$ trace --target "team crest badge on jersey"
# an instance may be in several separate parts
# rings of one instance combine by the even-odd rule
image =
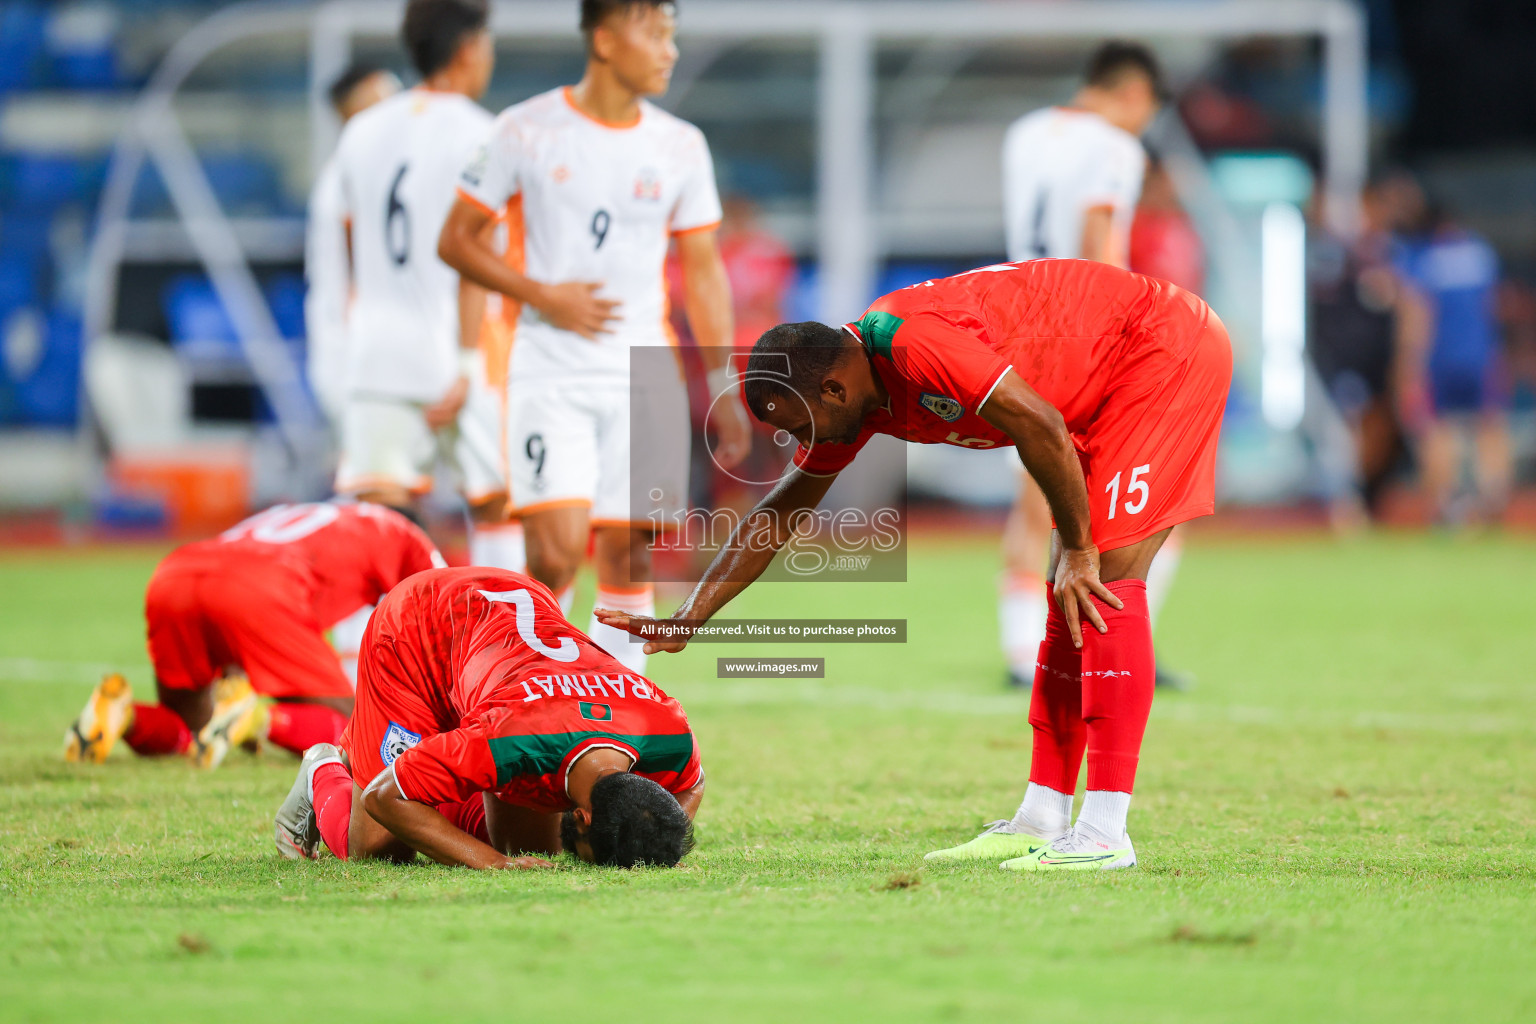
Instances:
[[[964,413],[964,407],[957,401],[949,397],[937,394],[925,393],[921,396],[921,404],[944,421],[952,423],[959,419]]]
[[[659,175],[654,169],[648,167],[642,169],[635,185],[634,198],[643,201],[659,202],[662,198],[663,187]]]
[[[610,705],[586,702],[579,702],[579,710],[582,717],[588,720],[598,722],[613,722],[613,713]]]
[[[380,755],[383,763],[387,768],[402,754],[420,743],[421,736],[391,722],[380,746]]]

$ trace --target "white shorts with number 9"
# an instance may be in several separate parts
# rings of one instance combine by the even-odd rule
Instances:
[[[507,437],[512,514],[520,516],[561,507],[586,507],[595,526],[672,525],[686,504],[690,450],[689,396],[680,378],[671,376],[642,384],[624,378],[599,376],[520,379],[514,371],[509,388]]]

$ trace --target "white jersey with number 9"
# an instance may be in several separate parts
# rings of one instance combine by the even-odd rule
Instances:
[[[708,145],[698,128],[646,102],[634,123],[621,125],[596,121],[577,109],[569,89],[557,89],[512,107],[498,117],[483,148],[465,167],[458,194],[490,215],[507,214],[514,260],[520,250],[526,276],[541,283],[600,282],[599,297],[620,302],[611,332],[593,342],[547,325],[532,308],[520,311],[510,373],[523,380],[552,376],[629,375],[629,348],[670,343],[664,266],[671,237],[718,226],[721,210]]]

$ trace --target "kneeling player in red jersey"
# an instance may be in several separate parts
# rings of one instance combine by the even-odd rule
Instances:
[[[274,507],[241,523],[217,538],[180,547],[164,559],[149,582],[145,604],[149,655],[156,678],[158,704],[135,704],[127,679],[114,673],[102,681],[65,737],[65,760],[103,762],[120,737],[141,756],[188,754],[203,767],[216,767],[232,746],[257,738],[300,754],[315,743],[338,738],[353,708],[353,689],[324,631],[374,603],[403,579],[445,563],[425,534],[400,514],[378,506],[328,503]]]
[[[874,433],[980,449],[1012,444],[1048,499],[1053,513],[1052,606],[1036,669],[1030,717],[1035,736],[1030,784],[1018,813],[967,844],[928,855],[935,860],[999,860],[1012,870],[1130,867],[1136,856],[1126,830],[1127,810],[1154,689],[1154,662],[1145,581],[1150,562],[1175,525],[1213,512],[1217,441],[1232,370],[1230,343],[1221,322],[1199,298],[1169,284],[1088,260],[1040,260],[989,267],[905,289],[880,299],[859,322],[838,330],[816,323],[780,325],[757,341],[743,387],[753,415],[802,441],[795,464],[738,530],[662,633],[651,619],[606,612],[602,620],[651,639],[647,652],[682,649],[689,632],[762,574],[801,518],[815,508],[840,472]],[[1075,825],[1070,822],[1071,802],[1086,749],[1088,794]]]
[[[528,854],[555,854],[566,848],[588,862],[625,867],[648,864],[673,867],[692,846],[692,819],[703,797],[704,779],[696,744],[682,707],[645,678],[632,673],[568,622],[551,592],[528,575],[474,567],[418,574],[384,599],[369,622],[360,656],[356,712],[339,745],[321,744],[306,753],[294,786],[276,816],[275,841],[284,856],[317,858],[321,842],[341,859],[378,858],[406,861],[419,852],[441,863],[481,869],[547,867],[549,862]]]

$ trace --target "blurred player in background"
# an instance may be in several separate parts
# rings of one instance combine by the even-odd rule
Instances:
[[[786,319],[787,304],[798,270],[792,249],[763,222],[757,203],[746,195],[727,196],[723,203],[724,214],[719,233],[720,252],[730,283],[735,325],[735,354],[743,367],[758,336]],[[754,504],[760,489],[753,481],[775,480],[782,474],[790,452],[768,442],[773,432],[758,424],[764,443],[754,444],[746,459],[729,474],[718,472],[713,455],[704,445],[694,451],[692,492],[698,505],[712,509],[731,508],[744,511]],[[673,298],[673,330],[695,350],[698,344],[680,311],[684,309],[686,296],[680,262],[674,257],[668,260],[669,293]],[[710,419],[712,401],[703,374],[693,373],[689,380],[695,436],[704,436]],[[698,355],[685,349],[685,357]]]
[[[1422,191],[1404,182],[1409,232],[1399,242],[1395,264],[1429,305],[1428,345],[1414,363],[1423,383],[1425,423],[1420,451],[1424,480],[1441,523],[1455,526],[1467,521],[1497,523],[1509,499],[1513,471],[1508,412],[1510,391],[1498,317],[1499,261],[1488,241],[1457,223],[1444,207],[1425,203]],[[1462,499],[1464,452],[1471,447],[1472,494]]]
[[[1126,268],[1133,220],[1147,159],[1140,138],[1156,115],[1166,92],[1161,69],[1151,52],[1139,44],[1112,41],[1099,48],[1090,59],[1084,85],[1070,107],[1049,107],[1026,115],[1011,126],[1004,141],[1003,172],[1008,259],[1014,261],[1043,258],[1086,259]],[[1044,576],[1051,526],[1049,507],[1037,483],[1021,473],[1021,489],[1005,525],[999,608],[1000,629],[1011,684],[1022,689],[1030,687],[1047,619],[1048,590]],[[1178,540],[1166,545],[1148,583],[1154,615],[1162,603],[1178,561]],[[1159,684],[1184,689],[1188,680],[1160,669]]]
[[[703,797],[704,777],[693,735],[680,704],[626,668],[568,623],[552,593],[528,576],[494,570],[454,569],[421,574],[386,597],[369,625],[360,672],[356,714],[339,746],[323,743],[306,753],[293,788],[275,818],[278,851],[291,858],[317,858],[322,841],[339,859],[412,859],[418,851],[441,863],[484,869],[548,867],[550,862],[522,854],[554,854],[566,849],[587,862],[623,867],[676,864],[692,845],[691,821]]]
[[[347,359],[347,316],[351,301],[352,281],[349,228],[344,212],[339,168],[333,155],[321,169],[309,198],[305,263],[307,288],[305,308],[308,368],[310,387],[333,430],[339,435],[345,410]],[[355,64],[334,82],[328,94],[332,106],[343,127],[357,114],[401,91],[401,84],[394,74],[370,64]]]
[[[1129,268],[1134,272],[1168,281],[1196,295],[1202,295],[1205,278],[1205,253],[1201,238],[1179,200],[1167,168],[1160,160],[1149,160],[1141,195],[1132,224],[1129,243]]]
[[[655,606],[650,562],[651,522],[637,516],[632,490],[651,507],[680,510],[686,497],[690,445],[687,395],[679,373],[664,380],[631,380],[631,349],[675,344],[668,322],[665,267],[669,243],[675,239],[684,282],[689,323],[708,367],[711,393],[717,397],[732,385],[726,363],[733,336],[730,288],[715,236],[722,216],[708,144],[698,129],[645,101],[667,90],[676,61],[674,5],[666,0],[582,0],[581,23],[589,47],[586,73],[578,85],[547,92],[503,112],[479,155],[466,165],[456,205],[442,233],[440,252],[465,278],[522,304],[508,375],[508,445],[513,513],[526,529],[529,572],[569,606],[571,584],[593,538],[600,606],[651,615]],[[738,401],[719,403],[717,460],[726,468],[739,463],[750,446],[750,426]],[[639,646],[593,619],[591,636],[636,673],[646,660]],[[516,227],[517,267],[494,252],[486,239],[488,226],[505,213]],[[646,436],[630,438],[631,420],[647,424]]]
[[[431,489],[433,471],[440,457],[457,469],[471,516],[470,557],[474,563],[517,569],[523,564],[520,528],[507,522],[502,405],[486,383],[488,372],[480,343],[486,297],[482,288],[461,280],[437,255],[437,236],[452,204],[456,178],[490,126],[491,115],[475,102],[487,89],[496,59],[485,0],[411,0],[405,11],[401,37],[423,82],[364,111],[346,125],[335,156],[342,194],[341,216],[350,223],[351,259],[355,296],[348,320],[348,368],[338,492],[412,513],[418,497]]]
[[[325,635],[327,628],[370,606],[408,576],[445,564],[427,537],[403,516],[379,506],[327,503],[274,507],[243,522],[217,538],[180,547],[161,561],[146,590],[145,609],[149,655],[157,682],[158,704],[135,704],[127,679],[114,673],[102,681],[65,737],[65,759],[104,762],[119,738],[142,756],[189,755],[203,768],[217,767],[232,746],[258,739],[300,754],[315,743],[336,741],[353,707],[353,688]]]
[[[1303,428],[1313,439],[1333,527],[1344,532],[1356,531],[1379,513],[1381,500],[1404,446],[1401,414],[1412,407],[1413,363],[1421,351],[1427,321],[1424,303],[1393,263],[1391,182],[1376,181],[1362,194],[1363,230],[1353,240],[1340,237],[1329,230],[1322,195],[1314,198],[1308,242],[1308,356],[1328,401],[1309,402]]]
[[[802,443],[793,468],[743,521],[685,602],[663,623],[603,611],[605,622],[650,638],[649,650],[681,650],[698,627],[758,578],[865,445],[876,433],[979,450],[1012,446],[1045,491],[1055,523],[1052,556],[1053,599],[1036,669],[1030,714],[1034,742],[1029,787],[1013,820],[997,822],[970,843],[928,855],[933,860],[992,860],[1011,870],[1114,869],[1136,864],[1126,818],[1156,680],[1146,579],[1150,564],[1174,526],[1214,511],[1216,454],[1232,369],[1231,345],[1221,322],[1200,299],[1170,284],[1088,260],[1036,260],[992,266],[906,288],[879,299],[860,321],[838,330],[818,323],[784,324],[765,334],[755,347],[744,389],[752,414]],[[1086,753],[1088,791],[1075,825],[1071,821],[1073,795]]]

